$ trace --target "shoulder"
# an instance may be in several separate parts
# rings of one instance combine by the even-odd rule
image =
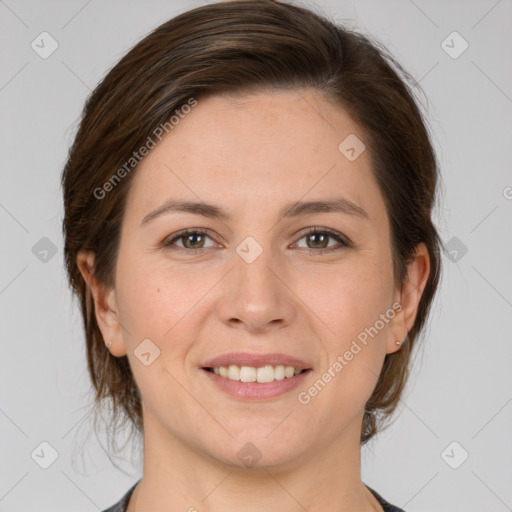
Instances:
[[[385,512],[405,512],[404,510],[391,504],[388,502],[379,494],[374,490],[368,486],[366,484],[366,487],[370,490],[382,507],[384,511]]]
[[[139,480],[125,493],[119,501],[107,509],[102,512],[126,512],[127,507],[131,496],[135,488],[140,480]]]

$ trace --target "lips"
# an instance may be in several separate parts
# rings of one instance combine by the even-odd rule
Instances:
[[[243,352],[232,352],[217,356],[207,361],[200,366],[204,369],[211,368],[217,368],[222,366],[227,367],[231,365],[254,367],[273,366],[280,365],[293,367],[299,370],[307,370],[312,368],[310,364],[298,358],[280,353],[274,353],[258,354]]]

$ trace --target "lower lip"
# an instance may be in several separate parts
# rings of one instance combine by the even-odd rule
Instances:
[[[284,394],[292,390],[302,383],[311,370],[306,371],[290,378],[285,378],[279,381],[275,381],[268,383],[264,383],[252,382],[246,383],[229,379],[218,375],[213,372],[204,369],[200,369],[210,380],[213,383],[225,392],[234,397],[249,400],[264,400],[276,397]]]

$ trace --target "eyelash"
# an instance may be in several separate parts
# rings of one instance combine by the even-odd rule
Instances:
[[[305,237],[314,234],[325,234],[334,239],[342,245],[328,248],[312,249],[314,248],[301,248],[309,253],[323,254],[344,249],[353,247],[353,244],[336,232],[329,229],[315,227],[302,234],[302,236],[298,239],[301,240]],[[191,253],[210,249],[212,247],[193,249],[177,247],[177,246],[172,247],[174,242],[183,238],[191,234],[205,235],[212,238],[207,231],[200,229],[185,229],[171,236],[173,238],[168,238],[163,242],[163,246],[168,249],[180,253],[191,254]]]

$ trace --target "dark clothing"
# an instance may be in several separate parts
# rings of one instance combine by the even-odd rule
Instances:
[[[125,512],[130,498],[136,486],[140,480],[134,484],[118,502],[103,512]],[[385,512],[405,512],[404,510],[393,505],[389,503],[370,487],[366,486],[369,489],[379,502],[383,508]]]

